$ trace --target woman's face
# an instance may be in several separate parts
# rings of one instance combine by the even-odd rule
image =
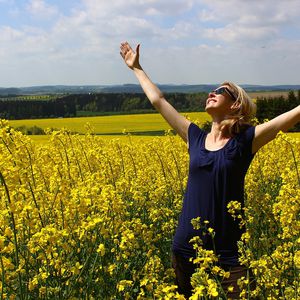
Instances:
[[[221,115],[227,115],[231,112],[232,108],[233,105],[235,101],[234,96],[227,86],[222,86],[209,93],[206,102],[206,106],[205,108],[206,112],[212,115],[216,114]]]

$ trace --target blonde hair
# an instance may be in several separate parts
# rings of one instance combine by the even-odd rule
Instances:
[[[222,82],[222,86],[227,86],[232,93],[235,97],[235,101],[233,104],[234,108],[230,114],[226,116],[226,119],[221,122],[221,129],[225,134],[230,136],[234,136],[242,131],[250,125],[252,120],[255,115],[256,111],[256,105],[245,91],[244,89],[237,85],[228,81]]]

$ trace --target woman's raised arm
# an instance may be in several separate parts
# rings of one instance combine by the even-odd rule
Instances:
[[[252,145],[252,152],[254,153],[260,149],[263,146],[269,142],[274,139],[279,131],[283,131],[284,132],[291,128],[300,121],[300,104],[298,106],[291,110],[278,116],[271,120],[265,123],[256,126],[254,139]]]
[[[150,79],[144,71],[141,66],[139,62],[139,51],[140,45],[138,44],[135,52],[127,42],[123,42],[125,43],[121,43],[120,49],[120,53],[125,62],[130,69],[132,69],[148,99],[155,108],[164,118],[169,124],[178,134],[184,141],[187,141],[188,132],[188,128],[191,122],[179,113],[171,104],[167,102],[162,93],[159,89]]]

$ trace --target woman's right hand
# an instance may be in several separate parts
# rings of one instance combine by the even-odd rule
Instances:
[[[127,43],[129,42],[123,42],[125,43],[121,43],[120,50],[120,54],[124,60],[124,61],[130,69],[139,68],[141,68],[139,62],[139,50],[140,44],[137,45],[135,53],[129,44]]]

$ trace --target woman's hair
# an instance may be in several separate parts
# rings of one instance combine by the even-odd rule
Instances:
[[[256,105],[245,91],[244,89],[237,85],[228,81],[222,82],[222,86],[227,86],[232,93],[235,97],[235,102],[233,103],[234,107],[231,114],[226,116],[226,118],[221,124],[221,128],[224,133],[230,136],[234,136],[249,126],[256,113]]]

